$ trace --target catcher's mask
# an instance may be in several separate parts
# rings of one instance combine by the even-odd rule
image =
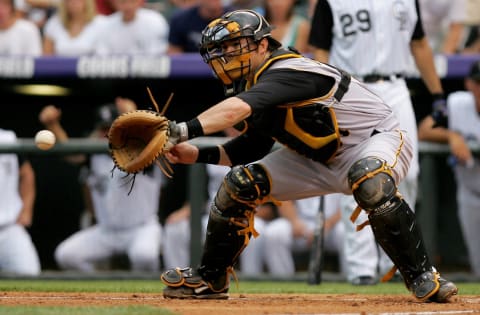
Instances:
[[[205,62],[211,67],[215,74],[222,82],[226,86],[232,86],[236,81],[245,77],[252,71],[251,66],[251,52],[257,49],[258,42],[264,38],[267,38],[269,42],[269,49],[273,50],[280,47],[280,43],[271,37],[272,26],[260,15],[256,12],[251,10],[237,10],[225,14],[219,18],[213,21],[203,30],[200,48],[200,52]]]

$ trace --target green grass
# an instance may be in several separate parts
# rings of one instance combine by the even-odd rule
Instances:
[[[135,293],[156,293],[160,295],[164,285],[158,280],[56,280],[34,279],[28,280],[2,279],[0,283],[0,291],[62,292],[90,292],[105,293],[112,292]],[[315,286],[309,285],[304,282],[262,281],[241,281],[237,284],[232,283],[230,292],[250,294],[258,293],[281,294],[382,294],[409,294],[402,283],[384,283],[374,286],[354,286],[347,283],[327,282]],[[157,307],[145,305],[146,306],[113,306],[108,307],[96,306],[71,307],[63,306],[0,306],[0,314],[17,315],[97,315],[176,315],[170,311]],[[480,295],[480,284],[471,282],[458,283],[460,295]]]
[[[164,285],[158,280],[46,280],[36,280],[38,279],[26,280],[4,279],[0,281],[0,291],[8,291],[67,292],[114,292],[137,293],[161,293]],[[339,294],[348,293],[371,294],[380,294],[384,293],[393,294],[406,294],[407,292],[403,283],[383,283],[373,286],[354,286],[344,282],[325,282],[320,285],[309,285],[303,282],[297,281],[293,282],[281,281],[240,281],[238,284],[232,283],[230,293],[302,293]],[[470,295],[480,295],[480,283],[468,282],[466,283],[457,283],[460,290],[459,294]]]

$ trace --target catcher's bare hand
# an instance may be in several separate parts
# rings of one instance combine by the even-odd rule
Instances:
[[[199,152],[197,147],[187,142],[181,142],[170,149],[165,155],[169,162],[173,164],[181,163],[184,164],[191,164],[195,163],[198,157]]]

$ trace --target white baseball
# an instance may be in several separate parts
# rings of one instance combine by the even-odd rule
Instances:
[[[56,141],[56,137],[55,136],[51,131],[47,130],[40,130],[35,136],[35,143],[38,148],[42,150],[47,150],[51,149],[54,145]]]

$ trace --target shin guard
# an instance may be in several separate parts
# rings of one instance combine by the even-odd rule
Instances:
[[[425,272],[434,270],[429,260],[419,225],[416,221],[415,215],[406,202],[397,196],[395,196],[388,202],[374,210],[369,212],[369,221],[376,239],[385,252],[392,260],[399,270],[403,277],[407,288],[410,289],[415,279]]]

